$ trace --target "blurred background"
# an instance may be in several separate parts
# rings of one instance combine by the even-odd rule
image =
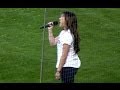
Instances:
[[[75,82],[78,83],[113,83],[120,82],[120,68],[119,70],[120,64],[120,9],[118,8],[0,8],[0,82],[3,83],[9,82],[12,83],[40,83],[40,76],[41,78],[41,83],[61,83],[59,82],[61,81],[55,80],[54,74],[55,76],[55,70],[56,62],[57,58],[56,47],[52,47],[49,45],[47,29],[40,29],[40,26],[44,25],[44,23],[49,23],[47,22],[52,21],[59,20],[60,14],[64,11],[71,11],[75,13],[78,19],[78,29],[80,34],[81,42],[80,46],[81,50],[79,53],[79,56],[81,61],[81,65],[75,78]],[[61,30],[60,28],[56,26],[53,31],[54,32],[54,36],[57,36]],[[42,72],[41,69],[41,59],[42,61]],[[42,55],[42,51],[44,50],[43,57]]]

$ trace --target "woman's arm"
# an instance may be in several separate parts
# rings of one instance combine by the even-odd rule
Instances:
[[[48,36],[51,47],[52,46],[56,45],[58,40],[58,37],[55,38],[53,34],[53,30],[52,32],[53,26],[51,24],[49,28],[48,26]],[[50,24],[52,22],[47,23]]]
[[[57,69],[58,72],[60,72],[66,61],[70,47],[71,46],[67,44],[63,44],[63,50],[62,55],[60,59],[59,67]]]
[[[61,70],[65,63],[67,58],[70,46],[70,45],[67,44],[63,44],[63,50],[62,54],[59,65],[56,72],[55,76],[57,80],[59,80],[61,75],[60,74]]]
[[[48,32],[49,36],[48,34],[50,45],[52,46],[56,45],[58,40],[58,37],[55,38],[53,34],[52,30],[48,30]]]

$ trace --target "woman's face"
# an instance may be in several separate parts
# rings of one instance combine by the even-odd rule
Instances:
[[[66,26],[65,16],[62,14],[59,19],[59,24],[60,22],[59,26],[63,28],[67,27]]]

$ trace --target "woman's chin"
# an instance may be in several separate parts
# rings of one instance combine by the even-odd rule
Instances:
[[[61,23],[59,26],[60,27],[62,27]]]

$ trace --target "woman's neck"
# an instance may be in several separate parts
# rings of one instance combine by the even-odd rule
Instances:
[[[69,28],[65,27],[62,29],[66,30]]]

